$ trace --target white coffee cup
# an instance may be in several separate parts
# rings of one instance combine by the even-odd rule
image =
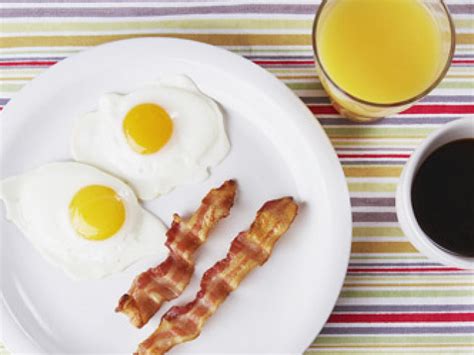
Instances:
[[[474,139],[474,118],[463,118],[449,123],[431,134],[427,138],[414,152],[408,161],[405,165],[401,175],[397,190],[396,199],[396,207],[398,220],[404,233],[409,239],[412,244],[423,254],[445,265],[468,269],[474,269],[474,257],[467,257],[454,254],[443,249],[433,242],[424,232],[419,225],[415,217],[411,197],[412,184],[419,167],[430,154],[438,148],[452,141],[463,139]]]

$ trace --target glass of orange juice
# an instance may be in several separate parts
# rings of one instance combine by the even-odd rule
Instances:
[[[442,0],[323,0],[316,15],[313,27],[313,44],[317,73],[335,108],[343,115],[353,120],[367,122],[403,111],[432,90],[442,79],[448,70],[454,53],[455,43],[455,30],[449,11]]]

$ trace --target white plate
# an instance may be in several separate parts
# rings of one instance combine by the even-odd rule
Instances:
[[[155,78],[172,73],[183,73],[191,77],[203,91],[217,100],[225,111],[227,128],[232,146],[230,154],[203,183],[181,187],[145,206],[168,224],[174,211],[186,215],[196,208],[205,192],[228,178],[236,178],[239,184],[238,198],[230,217],[220,223],[200,252],[195,275],[185,294],[172,304],[190,300],[195,295],[202,272],[225,255],[230,242],[237,232],[247,228],[256,211],[265,200],[291,194],[301,203],[300,212],[293,226],[277,245],[271,259],[261,268],[255,270],[227,300],[209,321],[198,339],[175,348],[175,353],[298,353],[303,352],[322,328],[334,305],[342,285],[350,254],[351,220],[348,192],[341,166],[324,131],[306,107],[287,87],[261,68],[242,58],[224,50],[191,41],[157,38],[128,40],[108,44],[85,51],[56,65],[26,86],[6,107],[1,118],[1,173],[3,177],[24,172],[47,162],[70,159],[69,144],[72,122],[75,117],[96,107],[99,96],[105,92],[128,92]],[[159,261],[152,258],[136,264],[123,273],[99,281],[75,282],[44,260],[13,225],[4,220],[4,211],[1,219],[1,289],[2,293],[1,338],[12,352],[81,353],[131,353],[155,328],[168,305],[142,330],[133,329],[124,315],[113,313],[117,300],[128,288],[135,274]]]

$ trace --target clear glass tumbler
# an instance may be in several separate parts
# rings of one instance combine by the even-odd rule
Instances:
[[[407,99],[401,101],[384,103],[371,102],[357,97],[353,94],[343,89],[338,82],[333,79],[321,59],[322,55],[318,46],[319,40],[321,23],[329,16],[331,16],[331,11],[338,2],[348,0],[323,0],[318,10],[313,24],[312,41],[315,59],[316,69],[317,73],[324,88],[328,94],[334,107],[344,116],[355,121],[362,122],[368,122],[401,112],[429,93],[432,89],[436,87],[443,78],[449,69],[455,48],[455,31],[452,19],[450,15],[447,7],[442,0],[396,0],[399,1],[419,1],[431,15],[434,20],[439,31],[441,45],[439,53],[438,63],[430,85],[426,89]],[[347,63],[350,64],[351,57],[351,53],[347,53]],[[382,3],[388,0],[377,0]],[[358,0],[350,0],[356,3]],[[378,19],[372,19],[374,22]],[[361,6],[364,2],[360,2]],[[390,85],[389,81],[386,85]]]

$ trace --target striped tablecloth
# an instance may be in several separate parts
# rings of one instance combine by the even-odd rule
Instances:
[[[406,238],[398,225],[394,204],[395,188],[403,165],[415,147],[432,131],[445,123],[474,113],[474,21],[472,0],[447,0],[457,28],[457,50],[449,73],[436,90],[408,111],[370,125],[354,124],[338,116],[330,105],[314,71],[310,35],[312,21],[318,1],[271,0],[267,1],[224,1],[202,0],[176,1],[123,0],[109,1],[53,0],[49,2],[29,0],[10,1],[0,0],[1,10],[0,69],[1,73],[0,100],[2,107],[29,81],[55,63],[88,47],[119,39],[144,36],[166,36],[192,39],[224,47],[257,63],[286,83],[308,106],[324,127],[339,155],[349,184],[354,224],[351,262],[342,292],[333,313],[321,333],[307,351],[325,353],[385,353],[390,352],[471,353],[474,348],[474,273],[440,265],[419,254]]]

